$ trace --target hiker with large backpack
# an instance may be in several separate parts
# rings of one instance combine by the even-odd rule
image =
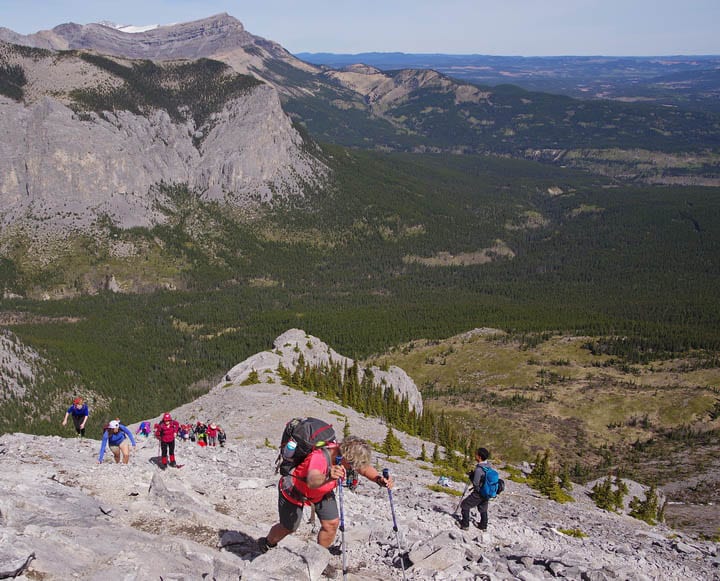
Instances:
[[[340,519],[334,491],[346,479],[348,470],[353,470],[382,487],[392,488],[393,478],[384,478],[371,464],[371,447],[364,439],[348,435],[341,443],[337,443],[333,426],[315,418],[295,418],[286,425],[281,441],[281,453],[278,458],[277,469],[280,473],[278,501],[279,522],[272,526],[267,536],[258,540],[259,550],[263,553],[276,546],[278,542],[296,530],[302,521],[304,506],[313,506],[320,521],[317,542],[326,549],[334,542]]]
[[[160,422],[154,425],[154,435],[160,441],[161,461],[159,467],[164,470],[167,468],[168,462],[172,468],[177,466],[175,456],[175,439],[179,431],[179,423],[172,419],[171,413],[164,413]]]
[[[481,447],[477,449],[475,456],[477,464],[474,470],[470,471],[468,474],[473,490],[461,503],[461,518],[458,524],[462,530],[468,530],[470,521],[470,513],[472,509],[477,507],[480,514],[480,522],[478,526],[483,531],[487,529],[488,523],[488,506],[490,499],[495,498],[499,492],[501,480],[497,472],[489,463],[490,453],[486,448]]]

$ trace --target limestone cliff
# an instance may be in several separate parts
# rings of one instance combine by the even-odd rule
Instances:
[[[173,107],[148,104],[122,75],[139,65],[131,61],[109,62],[104,69],[76,56],[23,52],[5,44],[0,52],[0,61],[24,71],[23,97],[19,100],[0,96],[0,131],[5,136],[0,145],[0,223],[6,226],[24,218],[49,225],[87,229],[100,215],[108,215],[121,227],[148,226],[162,219],[154,207],[157,184],[185,184],[203,198],[243,206],[277,197],[299,196],[308,184],[321,184],[328,169],[312,155],[283,111],[276,90],[268,84],[250,83],[208,112],[198,96],[189,92],[186,102],[171,85],[160,87],[173,97]],[[106,99],[90,111],[87,102],[100,99]],[[219,72],[221,79],[235,74]],[[107,97],[108,91],[115,91],[114,97]],[[121,74],[112,74],[115,66]]]

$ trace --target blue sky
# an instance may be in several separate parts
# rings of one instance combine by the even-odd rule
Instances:
[[[274,0],[254,1],[202,0],[0,0],[0,25],[24,34],[44,30],[65,22],[87,23],[105,20],[134,25],[161,24],[190,21],[225,11],[241,21],[250,33],[278,42],[292,52],[422,52],[537,56],[544,55],[619,55],[720,54],[720,0],[325,0]]]

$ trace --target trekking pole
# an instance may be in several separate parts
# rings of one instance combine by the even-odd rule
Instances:
[[[338,477],[339,497],[340,521],[341,541],[343,576],[343,580],[347,581],[347,563],[346,556],[345,533],[344,511],[343,502],[343,477]],[[339,456],[336,459],[336,465],[340,465],[343,457]]]
[[[402,570],[402,576],[404,581],[406,579],[405,572],[404,558],[401,547],[400,543],[398,530],[392,494],[392,490],[388,487],[388,493],[393,523],[393,529],[395,533]],[[389,469],[385,468],[382,473],[383,478],[387,481],[389,478]]]
[[[469,483],[466,483],[464,490],[459,501],[452,514],[456,516],[457,512],[461,505],[465,495],[470,485]]]

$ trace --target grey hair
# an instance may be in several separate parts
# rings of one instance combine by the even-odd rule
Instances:
[[[355,436],[347,436],[340,445],[340,451],[344,459],[355,469],[362,469],[371,464],[371,456],[372,450],[370,444],[365,440]]]

